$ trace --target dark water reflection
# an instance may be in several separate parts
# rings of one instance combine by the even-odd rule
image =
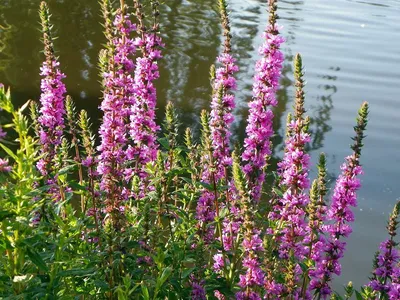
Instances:
[[[306,103],[311,120],[312,141],[310,147],[314,163],[320,151],[328,152],[330,173],[333,179],[338,173],[343,157],[349,154],[348,148],[356,111],[363,100],[370,101],[372,110],[363,161],[365,172],[353,234],[349,242],[349,251],[344,259],[343,278],[337,282],[338,286],[352,279],[357,286],[366,282],[373,254],[385,234],[384,227],[388,213],[400,193],[398,165],[400,166],[399,102],[400,86],[400,2],[396,0],[364,0],[310,1],[282,0],[279,5],[280,23],[287,41],[284,47],[286,62],[284,66],[274,124],[277,134],[275,138],[274,161],[281,156],[286,116],[293,104],[293,90],[292,61],[295,54],[301,51],[306,69],[307,88]],[[165,0],[162,9],[162,29],[166,47],[161,65],[161,78],[158,83],[159,105],[158,118],[162,118],[165,103],[170,100],[176,104],[182,116],[184,125],[195,126],[200,110],[209,106],[210,92],[208,75],[209,69],[220,49],[220,32],[215,0]],[[97,108],[100,101],[97,64],[98,51],[104,42],[97,0],[49,0],[57,37],[56,46],[63,70],[67,74],[66,85],[79,107],[87,109],[97,126],[100,115]],[[12,86],[14,98],[20,105],[30,98],[39,99],[39,67],[42,59],[40,37],[37,12],[40,0],[0,0],[0,82]],[[257,49],[261,43],[260,35],[264,28],[267,18],[265,0],[229,0],[231,12],[233,36],[233,50],[239,64],[236,121],[234,125],[234,139],[243,140],[247,108],[246,104],[251,97],[251,89],[254,64],[258,58]]]

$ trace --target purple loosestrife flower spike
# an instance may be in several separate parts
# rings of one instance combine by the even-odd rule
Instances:
[[[136,166],[134,171],[142,178],[146,178],[147,174],[145,170],[145,165],[156,160],[158,148],[156,134],[159,128],[155,121],[156,115],[155,115],[157,96],[154,81],[159,78],[159,73],[157,61],[162,58],[160,49],[164,46],[158,33],[159,27],[157,22],[158,10],[158,3],[152,1],[154,21],[152,30],[148,33],[144,25],[142,6],[139,0],[134,0],[136,13],[139,24],[137,29],[139,36],[135,41],[135,45],[140,48],[142,52],[142,56],[136,59],[136,68],[134,72],[133,92],[134,96],[131,108],[130,117],[130,137],[134,145],[128,148],[127,155],[130,160],[134,160]]]
[[[285,281],[287,292],[294,296],[298,296],[302,289],[297,284],[301,270],[300,266],[298,262],[303,260],[307,253],[307,247],[304,240],[307,236],[306,208],[309,201],[307,190],[310,184],[308,176],[310,160],[310,156],[305,151],[306,144],[310,141],[310,136],[308,132],[308,118],[304,118],[304,85],[301,55],[297,54],[294,61],[296,94],[295,97],[294,116],[288,118],[286,141],[285,142],[285,152],[282,161],[278,163],[279,187],[283,192],[283,196],[275,204],[269,216],[271,219],[279,221],[282,225],[279,235],[276,237],[279,242],[279,257],[290,261],[285,263],[287,275]]]
[[[375,269],[373,272],[373,276],[368,286],[372,288],[375,291],[380,293],[379,299],[386,299],[384,295],[389,295],[389,299],[398,299],[400,295],[399,293],[400,275],[400,253],[397,247],[398,243],[396,243],[394,239],[397,234],[398,220],[398,216],[400,208],[400,201],[395,206],[392,213],[391,213],[387,228],[390,238],[380,244],[380,250],[376,258],[375,265]]]
[[[242,225],[243,239],[242,244],[243,252],[242,267],[245,273],[239,276],[240,279],[238,284],[242,291],[236,293],[236,299],[261,299],[258,289],[265,284],[265,276],[263,270],[262,271],[258,253],[264,251],[263,245],[260,235],[260,231],[256,229],[253,219],[254,219],[255,210],[254,203],[250,198],[250,194],[246,186],[245,174],[241,168],[238,155],[234,151],[233,156],[233,174],[234,180],[240,199],[241,212],[244,216],[244,220]]]
[[[232,164],[231,152],[229,146],[231,134],[230,128],[234,120],[233,111],[235,107],[235,97],[232,92],[236,89],[236,80],[234,75],[239,69],[235,63],[236,61],[231,54],[231,32],[230,23],[227,10],[227,4],[226,0],[219,0],[219,8],[224,39],[224,46],[223,53],[216,58],[220,65],[217,69],[213,66],[211,70],[211,79],[213,92],[212,96],[210,120],[211,137],[213,153],[214,169],[213,180],[215,184],[223,180],[226,185],[230,186],[225,193],[225,198],[222,205],[226,207],[229,211],[228,215],[224,218],[222,224],[217,225],[222,227],[219,237],[225,251],[231,250],[237,233],[240,227],[238,220],[233,220],[239,211],[235,206],[234,199],[235,190],[228,179],[228,169]],[[214,199],[215,204],[218,211],[220,204]]]
[[[227,10],[227,5],[225,0],[219,0],[219,5],[224,37],[225,37],[224,50],[222,54],[218,56],[217,61],[222,65],[215,70],[215,77],[213,81],[213,93],[211,105],[210,124],[212,139],[213,154],[216,166],[215,175],[217,181],[225,177],[225,169],[232,164],[229,146],[229,139],[231,135],[230,127],[234,119],[232,112],[235,107],[235,101],[234,96],[231,91],[236,89],[236,81],[233,75],[239,70],[235,64],[235,60],[231,54],[231,46],[230,42],[231,38],[230,27]]]
[[[375,291],[380,293],[384,295],[390,292],[393,284],[399,283],[399,278],[400,272],[399,263],[400,255],[399,251],[396,247],[397,243],[395,243],[392,239],[388,239],[380,244],[380,251],[377,257],[377,264],[376,268],[373,272],[374,278],[368,285]]]
[[[307,258],[312,260],[315,262],[320,260],[321,256],[320,254],[324,246],[323,226],[326,220],[326,206],[324,198],[327,192],[326,183],[326,176],[327,172],[326,167],[326,158],[324,153],[321,153],[319,157],[318,170],[318,178],[313,181],[310,191],[310,201],[307,208],[308,212],[308,221],[307,236],[304,243],[309,245]],[[302,291],[301,295],[305,298],[308,292],[307,285],[309,278],[310,267],[303,276]]]
[[[277,106],[276,92],[278,88],[284,58],[283,54],[279,49],[284,40],[279,34],[279,28],[276,22],[277,17],[276,12],[277,7],[276,0],[269,0],[269,22],[265,34],[265,41],[258,51],[263,57],[256,63],[253,90],[253,98],[249,105],[249,111],[248,124],[246,128],[246,132],[247,136],[244,142],[245,149],[242,158],[245,164],[243,168],[249,181],[249,187],[251,190],[251,196],[253,200],[258,201],[261,195],[261,191],[265,176],[264,169],[266,166],[266,156],[271,154],[270,143],[270,139],[273,134],[273,114],[271,107]]]
[[[232,164],[231,153],[229,145],[231,133],[230,128],[234,120],[233,111],[235,107],[235,99],[232,91],[236,89],[236,80],[233,74],[238,71],[238,67],[235,63],[235,59],[231,56],[231,41],[230,24],[227,9],[227,4],[225,0],[219,0],[219,8],[224,39],[224,46],[223,53],[216,58],[220,65],[217,69],[211,69],[211,78],[213,94],[212,95],[210,120],[211,140],[212,152],[214,164],[213,175],[213,183],[217,184],[223,179],[226,185],[229,185],[228,178],[228,169]],[[221,236],[219,237],[225,250],[231,250],[234,238],[232,235],[236,234],[239,228],[238,222],[232,222],[232,216],[229,214],[219,226],[223,227],[220,232]],[[233,197],[232,188],[226,190],[225,197],[225,203],[223,205],[232,211],[233,207],[231,207],[233,203],[229,203]],[[218,211],[220,204],[214,198],[213,200]]]
[[[337,179],[332,197],[332,201],[327,213],[328,224],[324,226],[324,230],[327,236],[320,258],[316,258],[315,270],[310,271],[311,278],[310,289],[315,290],[324,299],[331,294],[331,289],[330,284],[333,274],[341,275],[341,266],[339,260],[343,257],[346,244],[342,239],[348,237],[352,231],[348,223],[354,222],[354,215],[351,208],[357,206],[357,197],[356,192],[360,187],[360,181],[357,176],[362,174],[362,169],[359,163],[359,160],[363,144],[364,132],[366,129],[368,113],[368,103],[364,102],[359,110],[357,120],[357,124],[354,128],[356,135],[353,139],[354,143],[351,147],[354,153],[350,156],[346,157],[345,162],[341,168],[342,172]]]
[[[281,203],[277,209],[281,209],[279,218],[285,225],[281,232],[279,252],[281,258],[295,257],[301,260],[306,253],[306,248],[302,242],[307,233],[307,225],[305,221],[306,209],[309,199],[306,190],[310,185],[308,176],[310,156],[305,151],[305,146],[310,140],[310,136],[307,131],[307,120],[303,118],[304,110],[304,93],[303,89],[304,85],[301,56],[298,53],[295,58],[295,76],[296,94],[295,113],[293,119],[287,126],[289,126],[284,156],[282,160],[278,165],[278,173],[280,177],[280,184],[284,191]],[[273,214],[270,218],[274,218]]]
[[[207,224],[213,221],[215,216],[215,211],[213,207],[215,196],[214,191],[207,190],[203,190],[199,199],[197,203],[196,212],[196,218],[198,221],[198,226],[201,234],[203,238],[207,242],[212,241],[213,227],[206,228]],[[202,127],[201,138],[201,149],[202,153],[201,158],[201,164],[202,168],[201,173],[201,180],[206,183],[211,183],[212,174],[214,169],[214,160],[212,159],[211,142],[210,135],[211,137],[209,123],[210,117],[209,113],[205,109],[201,113],[201,123]]]
[[[311,246],[310,249],[311,256],[314,260],[318,258],[319,249],[323,243],[320,239],[320,237],[323,233],[323,224],[325,223],[327,210],[324,196],[325,197],[327,193],[327,186],[326,188],[327,180],[326,157],[324,153],[321,153],[319,158],[318,169],[318,177],[315,182],[315,188],[310,190],[310,196],[311,200],[308,208],[309,210],[309,238]]]
[[[40,142],[42,146],[42,153],[44,157],[38,162],[37,166],[41,174],[45,176],[54,168],[51,164],[56,154],[56,148],[60,145],[64,127],[64,117],[65,113],[64,102],[64,96],[66,89],[62,80],[66,76],[59,70],[59,63],[54,55],[53,40],[51,34],[50,15],[48,7],[46,3],[42,2],[40,6],[40,15],[43,33],[44,53],[46,58],[40,70],[43,77],[41,81],[41,93],[40,100],[41,106],[38,121],[40,125]]]
[[[105,192],[106,202],[106,213],[111,215],[115,227],[118,222],[118,217],[122,212],[122,201],[126,199],[129,195],[124,187],[126,181],[130,179],[125,177],[125,169],[127,161],[126,153],[127,145],[127,126],[129,122],[129,107],[132,103],[134,82],[131,73],[134,68],[134,62],[132,57],[136,50],[133,39],[130,36],[131,32],[136,30],[136,26],[129,19],[129,14],[125,12],[125,7],[121,7],[117,12],[113,24],[111,28],[109,17],[113,14],[108,10],[112,8],[109,0],[104,0],[102,4],[103,14],[105,17],[105,34],[108,39],[106,51],[102,53],[102,60],[101,62],[103,74],[103,99],[100,108],[104,112],[102,123],[99,130],[101,142],[98,148],[100,153],[98,159],[99,162],[97,170],[101,178],[100,189]],[[108,61],[104,62],[107,57]]]

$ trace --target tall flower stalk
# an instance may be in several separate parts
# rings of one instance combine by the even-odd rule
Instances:
[[[324,230],[323,230],[326,219],[327,208],[326,208],[325,197],[327,193],[327,189],[326,184],[327,180],[326,157],[324,153],[321,153],[319,157],[318,170],[318,177],[314,180],[310,190],[310,201],[307,207],[308,219],[307,237],[305,239],[305,244],[308,244],[308,254],[306,258],[309,260],[308,263],[311,267],[316,261],[321,261],[321,252],[324,248]],[[302,292],[301,294],[303,298],[309,297],[308,290],[309,277],[310,267],[306,271],[303,275]]]
[[[120,0],[120,9],[114,10],[113,0],[101,0],[107,44],[100,54],[99,62],[102,80],[103,100],[100,108],[104,114],[99,133],[100,144],[96,150],[96,136],[92,134],[86,111],[77,115],[71,98],[64,101],[65,88],[58,61],[54,54],[49,22],[49,12],[45,3],[41,4],[46,60],[41,68],[42,81],[41,108],[31,101],[15,110],[8,91],[0,83],[0,108],[12,116],[12,123],[0,125],[0,250],[1,295],[7,298],[36,298],[40,295],[69,298],[85,297],[114,299],[167,298],[268,300],[275,299],[341,299],[331,288],[332,275],[340,273],[340,261],[345,249],[344,239],[350,235],[361,169],[359,162],[368,117],[368,104],[364,103],[359,111],[352,155],[347,157],[335,186],[329,209],[325,202],[327,191],[326,155],[320,154],[317,178],[309,189],[309,156],[305,150],[310,139],[304,105],[304,83],[301,56],[296,54],[294,61],[296,91],[294,113],[288,115],[284,157],[278,165],[277,177],[270,202],[260,202],[266,166],[271,153],[272,120],[283,56],[279,49],[282,42],[276,23],[276,0],[269,0],[270,14],[265,43],[260,50],[263,57],[257,64],[244,154],[236,147],[231,156],[230,142],[236,83],[234,75],[238,70],[231,53],[231,39],[226,0],[218,0],[224,37],[223,49],[211,71],[212,99],[210,114],[204,109],[201,114],[201,144],[197,144],[190,129],[186,129],[184,147],[179,137],[177,114],[171,102],[166,107],[165,138],[157,139],[155,80],[159,77],[158,61],[161,57],[162,40],[159,36],[158,1],[150,0],[152,15],[150,23],[144,15],[143,1],[133,0],[137,24],[133,24],[126,0]],[[396,204],[387,226],[389,238],[381,243],[370,281],[359,294],[350,282],[345,289],[345,299],[350,299],[354,293],[359,298],[387,300],[400,298],[400,254],[396,237],[400,204]],[[81,198],[82,214],[75,211],[79,194]],[[24,115],[31,102],[31,123]],[[41,176],[34,165],[37,161]],[[62,199],[60,203],[47,202]]]
[[[66,88],[62,80],[66,77],[61,71],[59,67],[60,65],[54,53],[53,40],[51,32],[50,15],[48,7],[46,3],[42,2],[40,6],[40,15],[42,27],[44,47],[45,61],[40,69],[42,78],[41,83],[41,92],[40,101],[41,105],[38,120],[40,127],[40,134],[41,152],[43,156],[36,165],[43,176],[47,176],[53,169],[53,161],[56,155],[57,149],[60,146],[64,127],[64,114],[65,116],[64,96],[66,92]]]
[[[278,232],[272,232],[279,243],[278,250],[280,258],[285,260],[286,274],[286,280],[285,284],[287,293],[298,297],[301,291],[300,287],[297,283],[301,273],[299,262],[303,261],[307,253],[307,248],[305,244],[305,240],[307,234],[306,210],[309,199],[307,190],[310,184],[308,176],[309,171],[310,157],[305,150],[306,145],[310,140],[310,136],[308,132],[308,118],[304,118],[304,85],[302,61],[301,56],[297,54],[294,60],[296,94],[295,97],[294,116],[288,118],[287,131],[287,137],[285,143],[285,152],[282,161],[278,164],[279,186],[283,194],[273,207],[273,211],[268,216],[279,224]]]
[[[109,0],[103,0],[102,4],[103,14],[105,18],[105,34],[108,40],[103,59],[103,100],[100,107],[104,114],[102,123],[99,131],[101,140],[100,146],[98,148],[100,153],[98,158],[99,162],[98,167],[98,172],[101,177],[100,189],[105,193],[105,199],[106,213],[111,216],[114,226],[117,226],[119,216],[123,206],[123,202],[129,195],[124,187],[127,158],[126,154],[127,142],[127,128],[129,113],[129,107],[132,102],[133,96],[133,80],[131,73],[134,68],[133,55],[136,50],[133,39],[130,36],[131,32],[136,30],[136,26],[129,19],[129,15],[126,11],[125,3],[121,0],[121,5],[116,14],[113,23],[110,18],[112,17],[111,4]]]
[[[222,54],[218,56],[217,61],[222,65],[215,70],[215,78],[213,84],[213,93],[211,105],[210,124],[212,139],[213,155],[216,162],[215,179],[220,180],[226,176],[226,168],[232,165],[231,155],[229,146],[231,133],[230,127],[234,119],[232,112],[235,107],[235,98],[231,91],[236,90],[236,81],[233,75],[238,71],[238,67],[235,63],[235,59],[231,56],[231,41],[230,24],[227,11],[227,5],[225,0],[219,0],[219,6],[224,38],[224,49]]]
[[[247,176],[252,199],[257,202],[260,199],[262,186],[265,178],[265,168],[267,164],[266,156],[271,155],[270,140],[273,134],[273,114],[271,107],[277,106],[276,92],[279,86],[279,80],[281,73],[284,58],[283,54],[279,49],[284,40],[279,34],[279,28],[276,22],[277,17],[276,13],[277,7],[276,0],[269,0],[269,23],[264,34],[265,38],[264,44],[260,47],[259,52],[263,57],[256,63],[253,90],[253,98],[249,105],[249,112],[248,123],[246,129],[247,136],[244,142],[245,149],[242,158],[245,164],[243,169]]]
[[[224,207],[230,210],[232,209],[232,187],[219,195],[216,191],[218,186],[222,183],[227,186],[230,185],[229,178],[229,169],[232,164],[230,146],[231,126],[234,120],[233,111],[235,107],[235,97],[232,92],[236,89],[236,80],[233,74],[238,71],[238,67],[235,63],[235,59],[231,56],[231,34],[230,23],[227,10],[227,4],[225,0],[219,0],[219,8],[224,40],[223,52],[216,58],[220,66],[212,70],[212,92],[211,110],[209,123],[211,138],[211,142],[209,154],[213,167],[206,181],[213,185],[215,192],[203,191],[202,197],[210,198],[208,202],[213,203],[216,217],[217,217],[218,237],[222,245],[222,254],[218,253],[214,255],[216,270],[226,269],[227,257],[224,252],[230,250],[233,245],[234,234],[237,233],[238,226],[232,221],[231,210],[222,223],[219,214],[220,209]]]
[[[217,199],[217,191],[213,186],[214,190],[202,190],[197,203],[196,212],[196,218],[198,221],[198,228],[201,236],[207,244],[214,239],[214,226],[208,224],[213,221],[216,215],[214,204],[215,199]],[[201,138],[201,152],[202,150],[201,161],[202,166],[201,175],[201,180],[206,183],[211,185],[212,183],[213,173],[215,169],[213,156],[212,153],[211,138],[210,120],[210,115],[205,109],[201,113],[201,123],[202,127]]]
[[[245,175],[240,167],[239,157],[235,152],[233,155],[233,173],[235,185],[237,189],[240,205],[242,215],[244,215],[244,219],[241,230],[243,235],[242,246],[243,255],[242,256],[242,268],[245,273],[239,275],[240,280],[238,284],[242,291],[236,293],[236,299],[242,300],[257,299],[261,299],[260,288],[261,290],[265,282],[265,275],[261,267],[260,259],[257,254],[264,252],[263,243],[260,237],[260,231],[258,230],[254,221],[254,217],[256,214],[254,203],[251,198],[250,193],[247,189]]]
[[[357,119],[357,124],[354,128],[356,135],[352,146],[353,154],[347,157],[344,164],[341,167],[342,172],[339,176],[336,182],[330,206],[327,213],[327,219],[329,223],[324,227],[327,235],[324,248],[320,255],[322,257],[316,259],[315,270],[310,271],[311,278],[310,289],[316,291],[320,298],[325,298],[331,294],[331,289],[330,285],[333,274],[341,275],[341,267],[340,260],[344,254],[346,242],[342,240],[351,234],[352,229],[349,223],[354,221],[354,214],[351,208],[357,206],[357,197],[356,192],[361,186],[358,176],[363,173],[359,161],[363,144],[364,132],[366,129],[368,113],[368,103],[364,102],[359,111]]]
[[[306,253],[303,243],[303,239],[306,235],[306,224],[305,219],[306,211],[306,207],[309,201],[308,195],[306,192],[310,185],[308,177],[310,157],[305,151],[305,146],[310,140],[310,136],[307,131],[308,126],[307,121],[304,117],[304,93],[303,89],[304,85],[301,56],[297,53],[294,64],[295,64],[296,98],[294,119],[288,125],[289,135],[286,140],[285,154],[282,160],[278,165],[278,173],[281,179],[280,183],[285,191],[281,200],[280,221],[285,224],[281,232],[280,242],[281,242],[279,251],[282,258],[288,258],[291,256],[302,259]]]
[[[400,253],[397,247],[398,243],[394,239],[397,234],[398,218],[400,207],[399,201],[395,206],[391,214],[387,228],[390,238],[380,244],[380,250],[376,259],[376,267],[373,272],[373,277],[368,285],[375,291],[379,293],[379,299],[386,299],[385,295],[389,295],[389,299],[399,299],[400,295]]]
[[[162,58],[161,51],[163,44],[161,38],[158,33],[159,29],[158,18],[158,1],[151,1],[153,16],[153,25],[151,30],[147,30],[144,21],[144,16],[141,1],[135,0],[134,4],[138,21],[137,32],[139,37],[135,39],[135,45],[140,48],[142,55],[136,59],[136,67],[134,72],[133,89],[133,101],[130,110],[130,127],[129,132],[133,145],[128,148],[127,153],[128,158],[134,161],[134,173],[142,179],[147,178],[147,173],[145,169],[146,164],[156,160],[158,148],[157,141],[157,132],[159,128],[155,121],[156,116],[155,114],[157,98],[154,81],[159,78],[159,70],[157,61]]]

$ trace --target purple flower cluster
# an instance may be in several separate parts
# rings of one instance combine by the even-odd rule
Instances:
[[[40,103],[41,101],[40,115],[38,119],[40,126],[40,142],[42,146],[42,153],[46,155],[37,164],[37,166],[42,175],[48,175],[50,161],[55,157],[55,147],[61,144],[61,139],[63,134],[65,109],[64,104],[64,95],[66,92],[65,84],[61,81],[66,77],[59,69],[59,62],[54,58],[48,58],[43,64],[40,75],[43,76],[41,83],[41,90]]]
[[[213,256],[213,258],[214,262],[213,267],[216,272],[221,272],[221,271],[225,266],[224,256],[220,253],[218,253]]]
[[[215,216],[215,209],[213,208],[215,196],[213,192],[212,191],[204,190],[199,198],[196,209],[196,217],[202,224],[206,224],[213,221]]]
[[[234,119],[232,112],[235,107],[235,102],[234,95],[229,92],[236,89],[236,81],[233,75],[239,70],[235,63],[235,59],[228,53],[223,53],[216,59],[223,65],[216,70],[216,77],[213,86],[214,93],[212,99],[211,105],[210,124],[211,134],[212,138],[213,156],[216,163],[216,169],[215,174],[216,180],[219,180],[225,176],[225,168],[231,165],[232,161],[229,146],[229,141],[231,134],[230,127]]]
[[[205,300],[207,299],[206,294],[206,292],[204,288],[204,281],[197,280],[193,274],[192,274],[190,278],[190,284],[192,289],[191,294],[191,299],[194,300]]]
[[[214,220],[216,211],[214,206],[215,196],[215,192],[204,188],[201,192],[200,196],[197,202],[196,211],[196,218],[198,221],[197,227],[199,228],[203,239],[207,243],[211,242],[214,238],[214,231],[213,233],[214,226],[207,227],[207,224]],[[215,179],[215,174],[210,170],[214,169],[211,166],[213,162],[212,159],[212,154],[210,153],[210,149],[205,149],[210,147],[210,142],[207,136],[203,138],[208,140],[205,146],[204,144],[203,154],[200,158],[202,166],[201,175],[201,180],[205,183],[214,185],[213,178]],[[202,134],[206,135],[209,131],[209,127],[206,128],[208,129]],[[208,126],[208,121],[206,122],[202,126]]]
[[[228,251],[232,250],[233,246],[241,227],[243,220],[243,218],[239,209],[236,204],[236,199],[231,199],[230,212],[230,218],[225,218],[223,221],[222,236],[224,251]],[[235,195],[233,190],[231,188],[229,191],[232,197]]]
[[[254,288],[258,287],[262,287],[265,283],[265,276],[263,271],[261,268],[257,252],[263,252],[264,250],[262,245],[262,241],[259,235],[261,233],[257,230],[251,230],[249,227],[247,232],[242,244],[244,251],[244,257],[242,262],[242,266],[246,273],[239,276],[239,285],[243,290],[237,293],[236,294],[236,299],[261,299],[261,298],[258,292],[254,291]]]
[[[400,254],[398,249],[396,249],[396,244],[391,238],[381,243],[380,247],[380,251],[377,257],[377,266],[373,273],[374,279],[370,281],[369,286],[375,291],[383,293],[388,293],[390,299],[399,299],[400,293],[399,287],[400,279],[400,268],[399,264]]]
[[[0,124],[0,139],[3,139],[6,135],[6,133],[1,126]]]
[[[354,154],[346,158],[346,162],[341,166],[342,172],[336,182],[332,199],[331,205],[327,213],[327,217],[330,223],[324,226],[324,230],[329,236],[323,241],[324,245],[320,254],[315,256],[315,269],[310,271],[311,280],[310,285],[310,289],[319,289],[322,296],[326,297],[331,294],[330,282],[333,274],[341,275],[341,265],[339,261],[343,256],[345,249],[346,243],[340,239],[343,237],[348,237],[352,231],[349,223],[354,221],[354,215],[351,208],[357,205],[356,199],[357,199],[356,191],[360,188],[360,180],[356,177],[362,173],[362,168],[358,164],[358,160]]]
[[[154,81],[159,78],[159,74],[157,61],[162,57],[160,48],[164,46],[159,36],[154,33],[148,33],[135,40],[135,45],[141,48],[143,53],[142,57],[137,58],[133,84],[134,94],[134,100],[131,107],[130,116],[130,136],[134,145],[128,148],[127,152],[127,156],[130,160],[135,159],[136,163],[135,171],[141,178],[145,178],[147,174],[144,169],[145,165],[149,162],[155,161],[158,149],[156,132],[159,128],[155,121],[156,98],[156,90],[154,85]]]
[[[230,126],[234,119],[232,112],[235,106],[234,95],[229,92],[236,89],[236,81],[233,75],[239,70],[235,63],[235,59],[228,53],[223,53],[217,59],[222,65],[216,71],[216,76],[213,85],[214,92],[211,105],[211,111],[209,124],[211,133],[211,144],[213,152],[214,171],[212,175],[206,167],[202,180],[209,183],[213,181],[217,182],[225,177],[226,173],[226,168],[232,164],[231,155],[229,145],[229,139],[231,135]],[[204,190],[199,199],[197,209],[197,218],[204,223],[212,222],[215,216],[215,212],[213,207],[215,199],[215,194],[210,191]],[[225,238],[228,230],[224,225]],[[224,240],[223,236],[223,243],[225,248]]]
[[[13,167],[9,166],[9,163],[7,159],[4,159],[0,158],[0,172],[9,172],[13,169],[11,168]]]
[[[277,106],[276,94],[279,84],[279,80],[281,73],[284,56],[279,49],[284,40],[278,33],[278,27],[275,23],[268,25],[265,35],[266,42],[261,46],[259,52],[263,57],[256,64],[253,88],[253,99],[249,104],[249,111],[248,124],[246,128],[246,132],[247,136],[244,142],[245,149],[242,158],[245,163],[243,170],[249,178],[252,198],[256,201],[260,200],[261,193],[261,189],[265,176],[264,169],[266,165],[266,156],[271,154],[270,143],[270,139],[273,134],[273,113],[269,106]]]
[[[120,196],[122,191],[116,192],[115,183],[121,180],[124,175],[125,166],[127,159],[126,155],[127,139],[127,128],[129,113],[129,108],[133,100],[133,85],[134,81],[131,74],[134,68],[133,55],[136,51],[136,47],[133,40],[130,37],[130,33],[136,29],[135,24],[132,24],[128,15],[123,15],[120,9],[115,18],[114,25],[116,30],[113,38],[109,46],[108,53],[110,62],[108,69],[103,75],[104,81],[104,85],[103,100],[101,104],[100,109],[104,112],[103,121],[99,130],[101,142],[98,148],[100,152],[98,159],[99,162],[97,171],[102,176],[101,183],[101,189],[109,195],[118,193]]]
[[[215,289],[214,294],[215,298],[219,300],[226,300],[226,298],[220,291],[216,290]]]
[[[293,255],[299,259],[303,259],[307,249],[304,245],[304,239],[307,235],[307,224],[305,220],[306,211],[306,207],[309,201],[308,195],[306,192],[310,184],[308,176],[310,160],[310,156],[304,150],[305,145],[310,141],[310,137],[308,133],[303,132],[303,120],[296,120],[288,124],[288,130],[290,134],[286,141],[285,153],[282,161],[278,165],[278,173],[281,179],[280,184],[285,190],[279,205],[279,213],[273,213],[269,216],[273,219],[278,218],[286,224],[280,232],[280,244],[279,249],[280,257],[286,259],[290,257],[290,251],[293,251]]]

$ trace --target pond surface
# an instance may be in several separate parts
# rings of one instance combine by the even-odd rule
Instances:
[[[275,126],[278,133],[274,150],[276,159],[282,155],[282,138],[286,116],[293,106],[293,89],[292,60],[297,51],[302,54],[306,72],[306,107],[312,119],[311,129],[313,134],[311,152],[314,162],[322,150],[328,154],[329,169],[333,183],[344,157],[350,153],[349,146],[357,110],[363,100],[370,101],[371,112],[362,160],[365,172],[363,177],[353,234],[349,240],[347,253],[343,261],[343,277],[335,282],[338,287],[352,279],[356,287],[367,282],[373,256],[379,242],[386,238],[385,226],[389,213],[400,194],[400,25],[400,1],[396,0],[303,0],[281,0],[279,4],[280,25],[285,26],[281,33],[288,39],[283,48],[286,58],[279,96],[279,106],[276,111]],[[165,57],[161,64],[161,78],[158,83],[158,118],[162,118],[165,102],[171,100],[177,105],[185,126],[196,126],[200,110],[208,107],[210,100],[208,72],[220,49],[220,32],[215,0],[165,0],[162,9],[161,27],[166,45]],[[49,0],[56,32],[56,47],[66,79],[68,93],[73,96],[79,108],[86,108],[97,126],[100,116],[97,108],[100,102],[97,63],[97,56],[103,40],[98,0]],[[14,100],[21,104],[30,99],[39,99],[39,69],[42,59],[38,18],[39,0],[0,0],[0,81],[12,87]],[[229,0],[233,34],[233,51],[240,64],[238,99],[234,137],[242,141],[247,113],[246,103],[250,99],[254,64],[258,57],[257,48],[262,42],[260,36],[267,22],[266,0]]]

